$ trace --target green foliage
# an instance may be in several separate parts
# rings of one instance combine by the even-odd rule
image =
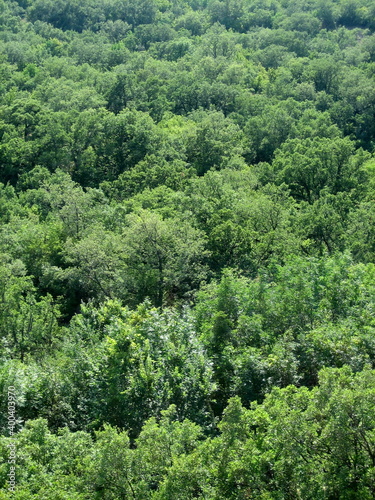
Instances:
[[[374,4],[368,0],[303,1],[275,0],[0,0],[0,499],[35,500],[144,499],[369,500],[375,497],[374,386],[375,235],[374,226],[375,65]],[[9,403],[15,402],[16,490],[8,490],[10,437],[7,425]]]
[[[324,189],[335,195],[343,191],[350,191],[365,184],[365,171],[361,168],[367,157],[361,150],[354,156],[354,146],[347,138],[343,139],[337,138],[335,140],[319,138],[305,140],[291,139],[285,142],[275,156],[273,164],[277,181],[287,183],[290,187],[294,196],[298,199],[303,199],[310,203],[320,197],[320,193]]]

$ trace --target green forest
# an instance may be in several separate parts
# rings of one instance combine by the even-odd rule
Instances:
[[[375,494],[375,1],[363,0],[0,0],[0,500],[374,500]]]

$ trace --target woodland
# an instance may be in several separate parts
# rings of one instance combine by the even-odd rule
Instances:
[[[365,0],[0,0],[0,500],[373,500],[375,496],[375,2]]]

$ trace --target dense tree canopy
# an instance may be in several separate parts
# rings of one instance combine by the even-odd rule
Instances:
[[[193,500],[369,500],[375,498],[375,10],[371,0],[0,0],[0,500]],[[17,447],[15,491],[10,491],[10,449]],[[13,437],[7,424],[15,404],[16,423]]]

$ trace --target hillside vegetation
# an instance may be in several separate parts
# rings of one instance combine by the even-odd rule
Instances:
[[[0,0],[0,447],[0,500],[370,500],[375,498],[375,149],[375,3],[365,0]],[[9,431],[9,387],[14,389],[18,423],[13,438]],[[12,442],[17,448],[15,491],[9,491],[9,455]]]

